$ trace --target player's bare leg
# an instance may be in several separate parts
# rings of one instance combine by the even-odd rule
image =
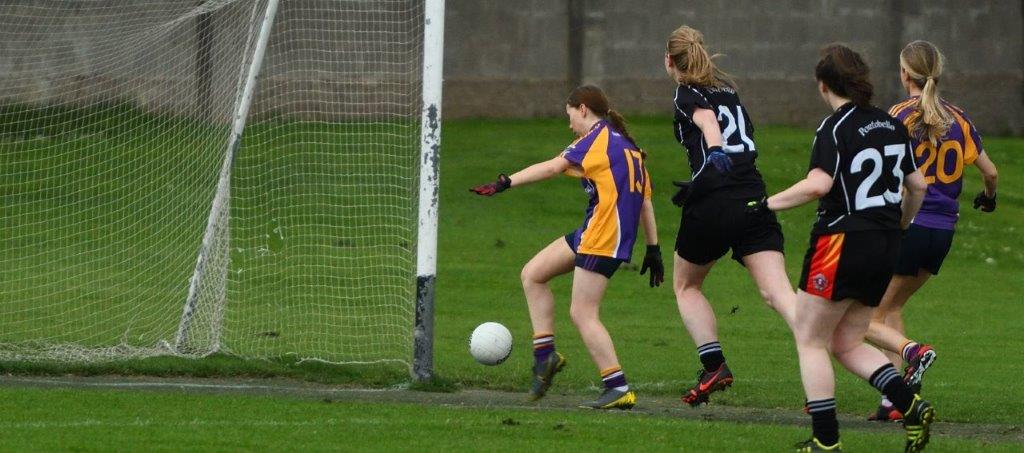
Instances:
[[[577,267],[574,272],[570,313],[572,320],[579,332],[594,362],[600,370],[620,366],[618,361],[611,338],[599,317],[599,308],[609,280],[603,275]]]
[[[794,335],[797,348],[801,378],[806,397],[806,409],[812,418],[813,436],[804,443],[804,447],[816,445],[836,449],[841,448],[836,414],[835,389],[835,377],[829,350],[829,344],[839,323],[852,301],[848,300],[835,302],[801,291],[797,294],[800,310],[796,311]]]
[[[528,305],[531,321],[534,331],[534,355],[535,361],[532,373],[532,384],[530,392],[530,399],[535,400],[544,396],[551,385],[555,374],[563,368],[566,362],[565,358],[555,351],[554,334],[554,296],[548,284],[551,279],[569,272],[573,269],[575,256],[564,238],[558,238],[535,255],[524,267],[521,273],[521,279]]]
[[[608,278],[596,272],[577,267],[574,272],[570,315],[599,371],[605,387],[604,393],[595,401],[584,403],[584,407],[599,409],[629,409],[637,403],[635,393],[630,390],[616,355],[613,343],[607,330],[599,318],[600,305],[608,283]]]
[[[718,341],[717,334],[717,322],[712,307],[702,292],[702,286],[705,279],[710,272],[715,262],[702,265],[698,265],[681,258],[678,254],[674,254],[674,262],[673,283],[678,309],[684,324],[694,343],[698,346]]]
[[[521,274],[521,279],[529,310],[532,325],[535,333],[554,333],[554,296],[548,284],[551,279],[571,272],[574,267],[575,254],[563,238],[558,238],[535,255],[523,268]]]
[[[828,348],[834,331],[851,303],[850,300],[835,302],[801,291],[798,294],[798,303],[801,309],[796,311],[794,335],[796,343],[803,386],[808,401],[834,398],[835,379]]]
[[[853,303],[848,308],[832,336],[830,348],[833,355],[843,366],[852,373],[866,380],[870,378],[874,371],[888,363],[887,358],[876,348],[864,342],[865,334],[871,321],[872,307],[865,306],[859,303]]]
[[[780,314],[791,330],[793,329],[797,296],[786,273],[783,253],[776,251],[763,251],[747,255],[742,258],[745,265],[759,289],[761,295],[767,305]]]
[[[895,275],[890,283],[879,307],[873,315],[867,337],[870,341],[886,351],[887,358],[898,368],[906,361],[908,365],[904,372],[904,380],[915,388],[919,387],[924,373],[932,365],[937,355],[931,345],[917,343],[906,337],[902,317],[902,308],[912,295],[922,287],[933,274],[924,269],[918,269],[918,276],[907,276]],[[877,414],[882,413],[887,402],[883,401]],[[876,413],[875,419],[879,418]]]
[[[866,336],[867,340],[887,352],[888,357],[896,367],[901,367],[903,362],[900,349],[910,340],[905,337],[901,312],[903,307],[910,297],[918,291],[932,275],[921,268],[916,276],[894,275],[879,306],[874,310],[869,329]]]
[[[899,373],[894,365],[876,348],[863,342],[864,335],[871,320],[871,308],[854,303],[848,310],[833,336],[832,343],[833,353],[837,360],[853,373],[865,379],[888,399],[896,411],[901,414],[907,435],[906,451],[920,451],[929,441],[931,424],[934,419],[934,410],[930,403],[917,396],[911,386]]]
[[[711,392],[723,390],[731,385],[734,378],[725,361],[725,357],[717,337],[717,322],[712,307],[702,292],[702,285],[713,266],[715,261],[702,265],[692,263],[675,254],[673,282],[678,309],[687,330],[695,344],[702,366],[698,373],[696,384],[689,389],[685,390],[681,398],[684,403],[695,406],[708,402]]]

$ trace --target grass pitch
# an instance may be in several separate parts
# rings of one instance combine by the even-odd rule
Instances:
[[[107,390],[72,388],[0,388],[0,399],[19,410],[0,413],[0,429],[4,434],[4,451],[100,450],[173,451],[583,451],[611,448],[630,451],[721,451],[780,451],[808,437],[808,428],[788,425],[703,420],[673,416],[673,410],[651,410],[627,412],[599,412],[560,407],[544,410],[467,401],[432,398],[429,404],[406,401],[373,401],[373,395],[351,398],[278,395],[270,398],[256,394],[222,394],[182,390]],[[903,445],[902,430],[895,424],[863,431],[845,430],[842,441],[848,451],[899,451]],[[1019,444],[981,439],[945,437],[933,441],[928,451],[1015,451]]]
[[[481,409],[359,402],[325,404],[316,401],[231,395],[194,395],[8,388],[0,391],[5,410],[0,422],[6,446],[23,447],[102,449],[118,446],[110,439],[123,438],[126,448],[260,449],[413,448],[418,445],[462,449],[530,449],[604,447],[675,449],[704,444],[717,451],[778,449],[807,436],[807,428],[677,420],[644,414],[610,414],[559,410]],[[587,200],[575,179],[562,178],[510,191],[488,199],[469,194],[467,188],[557,154],[572,138],[564,120],[451,120],[444,127],[435,346],[436,371],[446,385],[523,392],[528,386],[531,331],[518,277],[522,265],[542,247],[578,226]],[[1024,414],[1024,362],[1017,359],[1024,249],[1012,239],[1024,228],[1024,199],[1020,195],[1024,168],[1024,139],[985,138],[985,148],[1000,169],[999,209],[991,215],[970,209],[969,201],[981,187],[977,173],[967,169],[965,201],[957,235],[942,272],[910,302],[904,314],[911,336],[936,345],[939,357],[925,379],[925,395],[936,404],[940,420],[947,422],[1001,424],[1012,434]],[[763,304],[744,269],[725,258],[707,280],[706,293],[718,315],[720,338],[737,380],[732,390],[712,398],[715,405],[796,411],[804,404],[792,338],[781,320]],[[672,398],[693,382],[699,363],[677,312],[669,283],[651,290],[635,263],[625,266],[612,280],[601,311],[631,385],[645,398]],[[285,376],[351,385],[391,386],[409,381],[405,367],[326,366],[288,358],[251,361],[217,357],[198,361],[162,358],[89,365],[3,363],[0,370],[12,373],[152,374],[202,376]],[[669,203],[671,180],[689,178],[683,152],[673,139],[668,118],[631,118],[630,131],[649,153],[662,252],[669,259],[680,211]],[[772,193],[805,175],[812,132],[808,129],[758,128],[759,166]],[[598,392],[598,375],[568,317],[569,276],[554,281],[558,316],[557,345],[570,361],[552,391],[583,400]],[[516,341],[512,358],[500,367],[476,365],[465,349],[472,328],[487,320],[508,325]],[[779,214],[786,238],[787,265],[791,281],[797,278],[815,208],[810,206]],[[877,405],[877,393],[857,378],[837,369],[839,410],[848,416],[864,416]],[[843,435],[848,448],[896,450],[902,444],[898,433],[884,436],[848,430]],[[940,437],[933,445],[938,450],[976,450],[984,443]],[[264,317],[284,340],[293,336],[286,322]],[[281,302],[265,294],[253,307]],[[194,250],[194,245],[162,244],[166,247]],[[150,300],[148,289],[140,286],[140,300]],[[312,319],[289,319],[300,325],[317,323]],[[248,169],[258,169],[270,163],[248,162]],[[287,126],[301,136],[302,125]],[[151,267],[154,279],[164,270]],[[255,149],[250,159],[268,152]],[[276,336],[258,340],[271,345]]]
[[[565,121],[558,120],[450,122],[445,131],[437,318],[438,372],[466,385],[511,390],[526,390],[531,362],[530,342],[531,331],[518,277],[522,265],[546,244],[578,226],[587,200],[574,179],[562,178],[508,191],[492,198],[473,197],[466,188],[557,154],[571,138]],[[1016,377],[1024,372],[1024,362],[1008,358],[1017,343],[1018,321],[1024,314],[1020,290],[1024,275],[1024,249],[1012,239],[1024,229],[1024,200],[1021,196],[1024,163],[1024,140],[986,138],[983,145],[1000,170],[999,207],[993,214],[984,214],[970,208],[970,201],[981,188],[980,176],[973,168],[966,171],[961,219],[952,249],[940,273],[909,302],[904,315],[911,337],[935,344],[939,357],[925,379],[925,395],[935,402],[941,418],[948,421],[1018,423],[1024,415],[1024,386]],[[737,379],[733,391],[714,397],[715,403],[754,407],[800,408],[804,402],[792,338],[781,319],[764,305],[746,271],[729,258],[720,261],[707,280],[705,291],[718,316],[720,341]],[[641,394],[676,394],[694,382],[699,362],[678,314],[669,282],[652,290],[635,265],[643,256],[639,246],[632,265],[627,265],[614,276],[602,306],[602,317],[613,338],[625,373]],[[682,148],[674,142],[667,118],[636,118],[630,124],[630,132],[648,152],[663,256],[670,257],[681,212],[669,203],[673,179],[688,179]],[[778,191],[805,176],[813,131],[770,127],[757,130],[758,163],[771,193]],[[554,281],[558,317],[557,348],[571,360],[555,387],[596,392],[600,379],[568,317],[569,277]],[[517,340],[513,357],[500,367],[477,366],[465,352],[465,339],[473,327],[484,320],[506,323]],[[797,280],[815,208],[811,205],[778,214],[786,239],[787,268],[791,281]],[[837,366],[839,411],[866,415],[877,406],[877,391]]]

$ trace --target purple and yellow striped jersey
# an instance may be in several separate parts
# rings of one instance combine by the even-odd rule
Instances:
[[[963,110],[950,103],[940,99],[941,103],[953,117],[953,122],[949,130],[938,142],[937,147],[925,138],[911,132],[911,141],[918,166],[928,184],[926,193],[922,206],[913,223],[924,227],[950,230],[954,229],[959,216],[959,205],[957,200],[962,190],[962,182],[964,166],[973,164],[983,151],[981,139],[973,124]],[[891,108],[889,113],[905,124],[909,129],[912,122],[922,114],[918,107],[918,96],[913,96]]]
[[[642,203],[651,196],[651,185],[642,154],[631,141],[615,130],[602,120],[596,123],[586,135],[578,139],[565,149],[562,156],[575,166],[565,174],[581,178],[581,184],[590,198],[582,226],[575,233],[576,253],[608,257],[629,261],[638,232]]]

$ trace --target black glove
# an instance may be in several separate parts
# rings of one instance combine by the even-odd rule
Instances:
[[[711,163],[722,175],[727,174],[731,171],[732,165],[731,158],[726,154],[725,154],[720,146],[715,146],[708,149],[707,161]]]
[[[659,286],[664,280],[664,267],[659,245],[648,245],[646,253],[641,267],[640,274],[644,275],[649,268],[650,270],[650,287],[654,287]]]
[[[753,200],[748,202],[745,209],[746,213],[752,215],[759,215],[765,213],[770,212],[770,209],[768,208],[767,197],[763,197],[759,200]]]
[[[991,198],[986,195],[985,191],[981,191],[974,199],[973,206],[976,210],[980,208],[982,212],[993,212],[996,208],[996,195],[994,192]]]
[[[671,200],[673,204],[681,208],[688,194],[690,188],[691,182],[689,181],[672,181],[673,185],[679,188],[676,193],[672,196]]]
[[[509,177],[504,174],[499,174],[498,178],[495,182],[481,185],[474,187],[469,190],[483,196],[491,196],[497,193],[503,192],[511,187],[511,181]]]

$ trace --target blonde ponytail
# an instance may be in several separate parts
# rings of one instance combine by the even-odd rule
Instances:
[[[929,42],[920,40],[912,42],[905,47],[900,55],[901,66],[907,73],[912,83],[923,91],[915,108],[921,113],[913,118],[909,127],[911,134],[921,140],[928,139],[934,146],[947,133],[953,121],[952,115],[939,99],[937,83],[944,67],[944,57],[934,45]]]
[[[697,30],[685,25],[675,30],[670,36],[665,49],[678,73],[677,82],[681,84],[700,86],[710,86],[719,87],[726,86],[735,87],[732,77],[718,68],[713,61],[719,54],[710,55],[703,43],[703,35]]]
[[[929,141],[936,145],[940,139],[947,133],[952,123],[952,118],[949,112],[941,103],[938,97],[937,91],[937,81],[932,77],[927,77],[922,92],[918,105],[922,113],[921,117],[923,124],[923,136],[927,137]]]

